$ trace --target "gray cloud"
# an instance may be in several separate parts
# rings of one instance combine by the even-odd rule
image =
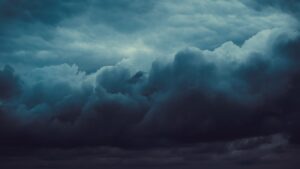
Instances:
[[[35,69],[18,77],[24,82],[22,94],[13,101],[1,105],[2,121],[15,121],[15,127],[11,135],[4,135],[3,144],[55,146],[106,145],[130,146],[143,147],[204,141],[226,140],[270,134],[280,132],[290,134],[293,141],[297,142],[298,135],[293,131],[297,128],[295,119],[290,118],[298,116],[298,105],[288,100],[295,100],[299,89],[297,83],[298,65],[297,51],[293,52],[294,46],[298,44],[297,35],[278,29],[263,31],[252,37],[240,47],[229,41],[213,51],[190,48],[177,53],[173,61],[169,63],[155,62],[149,73],[138,72],[134,75],[127,68],[120,65],[103,67],[93,74],[87,74],[79,69],[76,65],[70,66],[66,64]],[[285,42],[277,42],[284,36]],[[8,140],[19,138],[12,142]],[[9,132],[4,128],[3,133]],[[285,48],[292,48],[286,52]]]
[[[203,49],[213,49],[227,41],[232,41],[238,44],[243,44],[241,43],[261,30],[275,28],[292,29],[296,26],[295,19],[288,15],[279,11],[271,12],[260,12],[249,8],[238,2],[217,2],[188,0],[184,2],[179,1],[173,2],[165,1],[161,2],[155,1],[132,1],[120,0],[112,2],[104,1],[99,2],[90,0],[84,1],[49,1],[43,2],[19,0],[20,1],[3,1],[1,7],[5,9],[2,13],[1,32],[2,41],[0,57],[1,63],[11,64],[26,69],[67,63],[78,65],[80,69],[90,73],[95,71],[101,66],[120,64],[127,65],[133,72],[141,70],[148,71],[153,61],[157,59],[172,60],[175,53],[187,46],[194,46]],[[12,11],[13,15],[6,14],[5,10]]]
[[[0,168],[17,168],[21,165],[30,168],[88,167],[84,164],[116,168],[121,164],[129,168],[140,168],[147,164],[149,168],[165,167],[182,168],[218,168],[226,166],[230,168],[244,168],[248,166],[260,168],[288,167],[292,169],[298,163],[294,158],[299,153],[296,147],[300,140],[299,129],[300,111],[299,104],[300,84],[299,35],[298,3],[294,1],[199,1],[195,0],[177,1],[140,1],[136,0],[98,1],[91,0],[79,1],[33,1],[21,0],[7,1],[0,1],[0,143]]]

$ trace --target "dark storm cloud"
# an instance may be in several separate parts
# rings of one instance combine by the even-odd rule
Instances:
[[[90,145],[115,145],[123,147],[145,147],[174,145],[195,142],[226,140],[272,134],[278,132],[287,133],[296,144],[299,137],[298,132],[299,108],[298,104],[299,86],[299,78],[298,39],[281,41],[282,37],[278,35],[273,38],[273,42],[268,42],[271,50],[260,53],[251,52],[243,56],[245,60],[240,63],[233,61],[218,62],[210,60],[210,55],[222,50],[226,50],[230,46],[244,51],[253,45],[250,39],[241,48],[231,43],[225,44],[214,51],[202,51],[198,49],[187,49],[177,53],[173,61],[169,63],[155,62],[149,73],[138,72],[132,75],[128,69],[120,66],[109,66],[99,69],[96,73],[88,75],[79,70],[77,66],[61,65],[35,69],[31,73],[22,76],[22,92],[19,97],[1,104],[1,131],[1,145],[44,146],[57,146],[68,147]],[[19,84],[12,72],[12,68],[7,67],[1,72],[10,78],[2,77],[10,83],[9,87]],[[256,35],[260,39],[264,32]],[[3,87],[1,93],[8,91]],[[15,92],[8,92],[10,97]]]
[[[125,0],[111,1],[107,0],[99,1],[35,1],[20,0],[8,1],[1,1],[1,38],[0,64],[11,63],[19,73],[14,73],[13,68],[7,65],[0,72],[0,133],[2,146],[56,146],[67,147],[93,145],[111,145],[127,147],[144,147],[174,145],[197,142],[228,140],[276,133],[281,132],[287,134],[294,143],[299,142],[299,99],[299,39],[294,33],[294,29],[283,28],[261,31],[238,46],[231,42],[227,42],[213,50],[201,50],[197,48],[190,48],[177,52],[173,60],[167,63],[154,62],[149,72],[140,71],[132,73],[131,67],[116,63],[118,59],[98,57],[98,53],[86,52],[86,48],[97,49],[97,41],[93,41],[96,35],[102,37],[105,42],[110,40],[113,34],[130,34],[149,27],[159,14],[150,15],[156,4],[152,1]],[[248,4],[252,6],[281,6],[290,13],[296,14],[297,5],[291,5],[290,1],[259,1]],[[93,31],[97,32],[107,28],[113,30],[107,37],[105,33],[93,34],[89,37],[82,36],[80,27],[77,31],[64,28],[65,24],[70,27],[75,21],[80,22],[77,26],[87,24],[87,32]],[[172,21],[173,16],[181,25],[189,24],[185,19],[191,16],[184,16],[185,11],[176,17],[177,7],[166,3],[168,13],[166,21]],[[143,47],[132,44],[132,48],[123,49],[117,45],[99,49],[131,54]],[[228,32],[222,24],[209,15],[204,20],[213,20],[206,29],[217,26],[216,32]],[[61,48],[70,45],[78,36],[80,40],[94,43],[79,43],[67,49]],[[32,70],[23,71],[17,64],[30,65]],[[261,43],[269,32],[271,36],[265,43]],[[212,40],[216,46],[224,41]],[[233,36],[241,41],[246,37]],[[214,11],[214,15],[224,12]],[[173,37],[167,42],[176,41]],[[182,29],[188,34],[189,29]],[[154,39],[164,35],[158,34]],[[59,37],[66,34],[65,39]],[[100,29],[99,25],[106,27]],[[254,13],[250,10],[249,15]]]
[[[172,64],[157,70],[153,68],[149,78],[150,79],[147,90],[152,95],[160,95],[163,93],[163,101],[155,105],[145,120],[149,125],[147,131],[157,132],[183,141],[216,140],[229,139],[278,132],[285,130],[284,126],[287,121],[281,120],[290,115],[291,111],[298,112],[300,108],[295,104],[291,110],[287,110],[292,106],[277,105],[283,102],[276,103],[276,99],[284,97],[295,100],[294,94],[298,95],[298,91],[291,91],[287,90],[287,86],[298,88],[298,84],[293,82],[293,79],[298,77],[298,70],[297,66],[285,68],[279,64],[286,59],[299,64],[298,60],[289,60],[288,55],[281,61],[280,56],[276,56],[275,52],[269,55],[274,55],[271,62],[253,54],[245,63],[231,70],[227,69],[229,77],[219,75],[216,65],[205,61],[202,56],[193,52],[187,51],[178,54]],[[223,88],[223,85],[229,85],[229,88]]]
[[[0,168],[116,168],[234,168],[280,168],[295,169],[299,164],[300,122],[300,72],[299,3],[293,0],[289,1],[278,0],[270,1],[209,1],[187,0],[183,1],[125,0],[64,0],[0,0]]]

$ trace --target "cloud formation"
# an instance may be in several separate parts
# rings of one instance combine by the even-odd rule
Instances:
[[[299,60],[293,51],[293,47],[298,45],[297,34],[278,29],[273,29],[260,32],[239,46],[231,42],[227,42],[212,51],[195,48],[188,48],[176,54],[174,61],[168,63],[154,62],[149,73],[141,72],[133,74],[125,67],[119,65],[102,67],[97,72],[90,74],[80,71],[77,66],[62,65],[37,68],[19,77],[14,77],[12,68],[6,67],[2,72],[8,74],[8,87],[19,86],[19,81],[10,79],[22,79],[22,93],[12,101],[2,103],[1,107],[2,121],[13,121],[8,128],[7,123],[2,124],[3,144],[58,146],[98,145],[139,146],[145,147],[157,145],[164,145],[204,141],[228,140],[246,137],[250,137],[281,132],[290,134],[294,142],[299,137],[294,130],[297,124],[294,120],[298,118],[298,107],[296,103],[296,96],[299,91],[297,79],[299,72],[298,66]],[[9,95],[2,92],[3,96]],[[280,40],[284,37],[284,41]]]
[[[91,147],[68,149],[40,149],[34,150],[26,148],[17,151],[13,148],[5,148],[0,154],[1,168],[18,168],[22,167],[29,168],[84,168],[98,167],[109,168],[155,168],[159,167],[168,168],[189,168],[193,169],[201,166],[210,169],[222,167],[229,167],[235,169],[253,167],[260,169],[265,168],[285,168],[292,169],[299,165],[297,158],[298,150],[293,147],[287,145],[286,139],[280,135],[273,135],[266,137],[257,137],[249,139],[244,139],[228,142],[207,143],[192,145],[187,145],[179,147],[163,148],[158,148],[142,150],[134,149],[124,149],[116,147]]]
[[[245,2],[202,1],[188,0],[184,3],[179,1],[130,1],[126,0],[110,1],[37,1],[16,0],[1,2],[1,28],[0,63],[3,68],[0,72],[0,126],[1,144],[5,146],[46,147],[66,147],[107,145],[125,147],[146,147],[176,145],[199,142],[216,141],[223,141],[281,133],[287,135],[291,143],[299,143],[299,114],[298,97],[300,93],[299,82],[299,33],[297,15],[293,5],[287,4],[283,11],[278,10],[283,1]],[[261,9],[254,8],[259,4]]]

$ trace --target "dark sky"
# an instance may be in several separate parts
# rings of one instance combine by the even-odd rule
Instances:
[[[215,0],[68,0],[0,0],[0,169],[29,168],[27,169],[42,168],[113,168],[211,169],[229,168],[274,169],[297,169],[300,164],[300,97],[300,3],[296,0]]]

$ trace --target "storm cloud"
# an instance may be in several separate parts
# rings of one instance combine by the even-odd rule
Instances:
[[[168,161],[156,161],[151,149],[170,148],[177,152],[178,147],[193,146],[214,147],[218,149],[205,151],[203,158],[211,160],[213,155],[221,153],[225,161],[234,157],[238,164],[255,165],[258,160],[248,159],[246,154],[253,154],[253,158],[266,162],[259,157],[266,152],[260,149],[279,136],[280,143],[288,147],[287,157],[300,141],[299,129],[300,109],[299,105],[300,85],[300,74],[299,3],[295,1],[198,1],[194,0],[178,1],[131,1],[127,0],[103,1],[86,0],[82,1],[52,1],[2,0],[0,4],[0,135],[1,149],[14,151],[20,147],[25,150],[56,152],[55,148],[71,148],[80,152],[89,147],[95,147],[102,152],[101,147],[117,147],[117,155],[130,154],[135,157],[140,155],[135,150],[144,150],[151,154],[136,163],[145,163],[145,158],[161,164],[168,165]],[[239,140],[252,140],[256,140],[254,144],[228,150],[230,143],[236,145]],[[165,159],[179,161],[178,166],[184,166],[186,162],[178,153],[176,157],[170,155],[167,149]],[[245,157],[238,158],[231,153],[247,150]],[[0,160],[5,158],[9,155],[0,154]],[[29,159],[34,163],[40,160]],[[199,159],[192,154],[190,158]],[[192,160],[187,163],[196,163]]]
[[[298,40],[294,34],[288,35],[291,39],[286,42],[278,42],[286,32],[275,29],[260,32],[239,46],[229,41],[212,51],[195,48],[188,48],[176,54],[174,61],[168,63],[154,62],[149,72],[138,72],[132,75],[129,70],[120,66],[106,66],[91,74],[80,71],[76,65],[70,66],[66,64],[34,69],[30,72],[20,77],[14,77],[12,68],[6,67],[2,72],[8,74],[7,83],[2,88],[6,86],[11,88],[4,90],[3,97],[12,95],[19,85],[22,85],[22,93],[12,101],[4,102],[1,109],[8,119],[1,120],[15,120],[16,130],[6,138],[8,143],[41,145],[46,144],[63,145],[106,144],[130,146],[137,145],[143,146],[160,145],[161,140],[167,140],[167,144],[204,141],[224,140],[255,136],[280,132],[296,134],[288,126],[296,123],[290,116],[298,116],[297,95],[299,91],[298,86],[298,69],[299,60],[292,50],[282,50],[298,44]],[[257,48],[257,38],[261,43],[262,49]],[[22,79],[23,83],[19,83],[16,79]],[[23,138],[11,141],[15,137]]]

